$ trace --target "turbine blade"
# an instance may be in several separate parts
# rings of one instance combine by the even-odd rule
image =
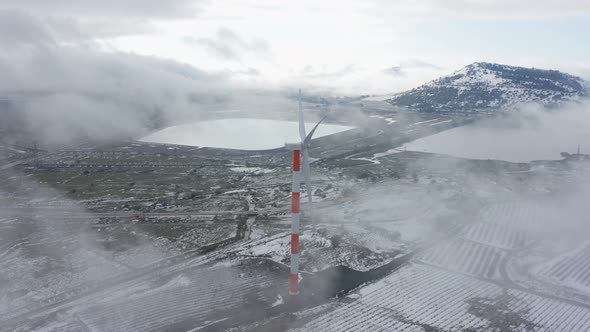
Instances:
[[[303,156],[303,168],[305,180],[307,196],[308,198],[308,203],[310,203],[309,209],[311,209],[312,197],[312,193],[311,176],[310,169],[311,169],[310,165],[308,149],[304,148],[302,152]]]
[[[304,119],[303,111],[302,108],[301,93],[301,89],[299,89],[299,106],[298,113],[299,129],[300,137],[302,142],[305,140],[306,134]]]
[[[315,131],[318,127],[320,124],[326,117],[323,117],[314,127],[310,132],[303,140],[303,148],[306,149],[307,147],[307,146],[311,140]]]
[[[304,140],[302,146],[303,163],[303,167],[308,198],[308,202],[312,204],[312,191],[310,167],[309,152],[309,144],[312,138],[315,131],[321,123],[326,117],[324,117],[317,123]]]

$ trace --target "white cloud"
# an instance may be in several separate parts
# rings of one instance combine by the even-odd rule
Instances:
[[[201,6],[206,1],[200,0],[168,0],[166,1],[156,0],[53,0],[49,1],[45,0],[3,0],[0,3],[0,9],[17,9],[41,15],[56,16],[109,17],[115,16],[120,17],[136,17],[155,18],[162,17],[166,18],[179,17],[187,17],[194,16]]]
[[[256,39],[249,41],[245,40],[232,30],[227,28],[218,28],[215,38],[197,38],[190,36],[184,37],[184,40],[187,44],[199,47],[203,47],[215,56],[223,58],[227,60],[241,60],[243,53],[251,53],[257,56],[269,58],[270,50],[268,45],[264,40]]]
[[[0,5],[0,11],[24,13],[35,17],[54,30],[54,33],[60,34],[60,40],[77,41],[128,35],[151,33],[155,32],[154,23],[161,20],[191,19],[198,16],[207,0],[170,0],[166,1],[152,0],[103,0],[99,1],[89,0],[1,0]],[[10,32],[11,27],[4,24],[5,31]]]
[[[212,107],[219,107],[231,97],[226,94],[229,84],[225,78],[207,73],[174,61],[117,52],[103,52],[91,45],[82,47],[71,45],[67,46],[41,21],[30,15],[0,12],[0,23],[10,25],[10,31],[0,29],[0,45],[5,51],[0,54],[0,109],[3,115],[2,125],[22,124],[22,132],[34,135],[43,141],[57,143],[83,136],[98,138],[134,136],[155,122],[178,121],[198,118],[201,113]]]
[[[384,18],[390,17],[417,18],[460,16],[470,18],[497,17],[511,18],[518,17],[523,18],[546,17],[555,17],[577,15],[586,15],[590,13],[590,2],[583,0],[521,0],[517,1],[507,0],[371,0],[363,2],[361,9],[367,14]]]
[[[387,94],[399,92],[410,89],[434,79],[443,74],[448,73],[445,69],[434,66],[394,66],[399,69],[396,75],[392,75],[389,68],[378,68],[368,65],[346,65],[339,68],[306,66],[299,73],[283,79],[284,86],[303,86],[312,89],[318,89],[326,93],[353,96],[368,94]],[[401,63],[414,61],[411,58]]]
[[[7,46],[26,44],[41,44],[54,43],[54,36],[41,21],[30,15],[15,11],[0,11],[0,45]]]
[[[456,26],[461,36],[452,35],[452,27],[434,37],[438,27],[459,22],[501,18],[519,21],[530,18],[588,15],[590,5],[585,1],[555,1],[411,0],[324,1],[230,0],[207,1],[203,0],[145,1],[90,1],[58,0],[51,3],[39,0],[8,0],[0,3],[0,8],[16,8],[31,12],[48,36],[39,36],[43,40],[53,40],[65,45],[92,47],[174,59],[220,74],[247,85],[281,87],[313,85],[347,94],[389,93],[414,87],[439,75],[448,73],[473,61],[486,61],[559,69],[582,75],[578,70],[586,65],[567,67],[573,57],[582,58],[581,52],[569,52],[567,40],[549,56],[543,53],[543,43],[526,42],[518,49],[519,41],[504,37],[507,29],[495,36],[497,41],[516,46],[510,54],[504,44],[490,51],[477,33],[464,32],[466,24]],[[34,29],[16,36],[12,31],[15,18],[8,17],[0,34],[11,34],[13,42],[22,43],[36,36]],[[417,58],[426,60],[429,65],[410,62]],[[527,45],[537,46],[536,50],[527,50]],[[449,30],[448,41],[442,39]],[[547,58],[535,59],[536,54]],[[428,28],[423,23],[429,21]]]

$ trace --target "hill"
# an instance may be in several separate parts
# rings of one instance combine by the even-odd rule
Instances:
[[[387,100],[392,105],[422,112],[460,112],[464,113],[488,111],[507,110],[519,104],[532,102],[551,107],[566,101],[576,100],[590,95],[590,83],[579,77],[553,70],[545,70],[512,66],[490,63],[477,62],[467,66],[449,75],[442,77],[411,90],[398,94]]]

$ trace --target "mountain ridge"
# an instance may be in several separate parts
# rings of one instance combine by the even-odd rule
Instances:
[[[590,83],[577,76],[554,70],[521,67],[485,62],[475,62],[448,75],[441,77],[411,90],[397,94],[386,101],[395,106],[406,108],[410,110],[426,112],[459,112],[464,113],[494,111],[510,109],[520,104],[527,103],[538,103],[549,107],[558,105],[566,101],[576,100],[580,98],[590,96]]]

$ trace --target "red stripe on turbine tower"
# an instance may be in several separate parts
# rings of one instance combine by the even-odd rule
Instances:
[[[299,294],[298,282],[299,280],[299,261],[300,251],[299,240],[300,218],[300,180],[301,158],[301,144],[292,144],[287,146],[293,150],[293,171],[292,196],[292,212],[291,245],[291,259],[289,292],[291,295],[295,295]]]
[[[293,170],[296,171],[300,171],[301,157],[300,159],[301,153],[300,155],[300,150],[294,150],[293,153]]]
[[[294,254],[298,254],[299,252],[299,234],[294,233],[292,234],[291,235],[291,253]]]
[[[300,213],[300,192],[292,192],[292,213]]]

